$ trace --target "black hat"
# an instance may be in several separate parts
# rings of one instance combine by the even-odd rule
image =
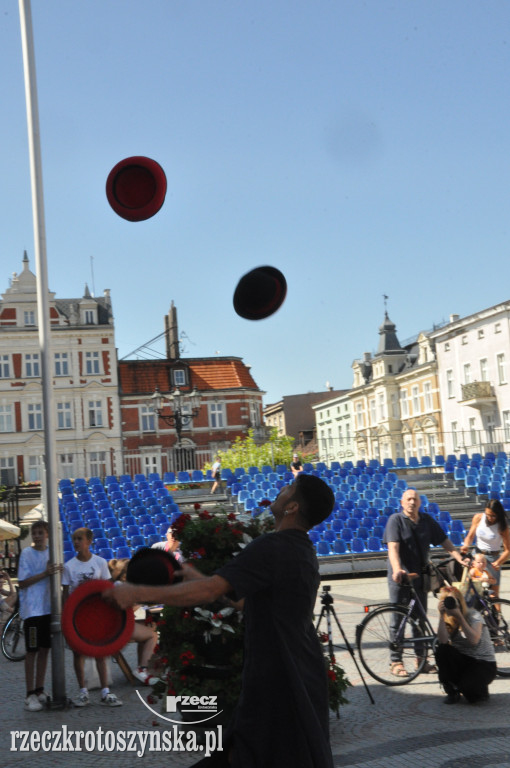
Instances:
[[[279,309],[286,297],[287,285],[284,275],[276,268],[269,266],[263,266],[251,270],[240,279],[234,293],[233,302],[236,313],[247,320],[259,320],[268,317]]]
[[[153,586],[161,586],[173,583],[175,576],[175,572],[182,570],[181,565],[171,553],[161,549],[145,548],[141,548],[133,555],[128,564],[126,574],[126,580],[134,584],[143,584]]]

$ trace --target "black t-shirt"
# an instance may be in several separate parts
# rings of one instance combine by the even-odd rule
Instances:
[[[383,542],[399,542],[399,555],[402,566],[408,571],[420,573],[423,567],[428,561],[430,545],[440,545],[446,540],[447,536],[442,528],[433,517],[425,513],[419,512],[418,523],[414,523],[401,511],[390,516],[386,525],[383,538]],[[388,574],[392,574],[392,568],[388,559]]]
[[[235,767],[252,768],[295,766],[302,768],[332,768],[333,764],[329,742],[329,713],[326,670],[322,648],[313,624],[313,614],[320,578],[315,550],[306,532],[292,529],[260,536],[217,573],[228,581],[238,599],[245,598],[245,649],[242,692],[230,731],[235,743]]]

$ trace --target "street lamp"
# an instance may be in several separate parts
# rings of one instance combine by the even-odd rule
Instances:
[[[147,401],[149,406],[158,416],[158,417],[171,426],[174,426],[177,434],[177,443],[181,443],[181,435],[183,428],[187,426],[191,420],[199,414],[201,397],[195,386],[190,393],[182,393],[177,386],[168,396],[162,395],[157,386],[154,392]],[[170,413],[163,413],[163,408],[167,401],[170,408]]]

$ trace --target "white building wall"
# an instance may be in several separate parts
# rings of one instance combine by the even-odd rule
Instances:
[[[492,450],[510,450],[510,303],[504,303],[462,319],[457,319],[434,334],[439,376],[441,405],[445,438],[446,453],[470,453]],[[467,390],[465,384],[476,384]],[[485,386],[477,386],[481,382],[486,382]],[[478,395],[471,398],[473,392]]]

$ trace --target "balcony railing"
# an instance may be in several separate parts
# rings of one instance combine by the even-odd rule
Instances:
[[[495,398],[493,388],[491,383],[487,381],[476,381],[462,385],[462,401],[477,401],[490,400]]]

